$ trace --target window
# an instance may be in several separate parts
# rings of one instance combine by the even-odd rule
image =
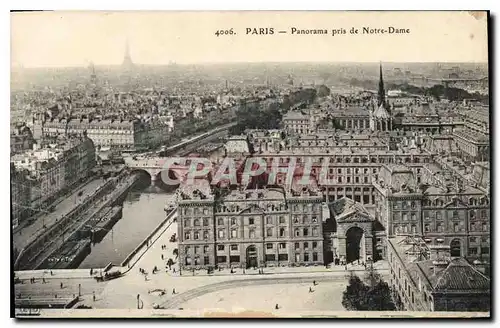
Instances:
[[[424,231],[426,232],[430,232],[430,225],[428,224],[424,224]]]
[[[416,214],[412,213],[411,216],[411,220],[414,221],[416,220]]]
[[[203,213],[204,215],[208,215],[209,211],[209,210],[205,208],[204,210],[203,208]]]
[[[209,259],[209,257],[208,256],[204,256],[204,265],[206,265],[210,264]]]
[[[207,246],[205,245],[203,249],[204,249],[204,253],[208,253],[209,251],[209,246]]]
[[[485,232],[489,230],[488,227],[489,226],[485,223],[482,223],[482,231]]]
[[[437,211],[436,214],[436,218],[437,220],[441,220],[442,218],[442,213],[439,211]]]
[[[191,258],[190,257],[186,257],[185,260],[185,265],[191,265]]]
[[[272,228],[268,228],[266,232],[266,236],[268,237],[272,237],[273,233],[272,232]]]
[[[225,250],[225,246],[223,245],[217,245],[217,250],[220,251],[224,251]]]
[[[195,246],[194,249],[194,254],[198,254],[199,253],[199,249],[200,247],[199,246]]]
[[[478,255],[478,248],[476,247],[472,248],[469,248],[468,253],[469,256],[474,256]]]
[[[288,254],[284,253],[286,254],[279,254],[278,256],[278,260],[281,261],[288,261]]]
[[[266,216],[266,224],[272,224],[272,217],[268,216],[267,218]]]
[[[217,223],[219,225],[223,225],[224,223],[223,222],[223,218],[218,218]]]
[[[267,262],[268,261],[275,261],[275,254],[266,254],[265,258]]]
[[[312,223],[317,223],[317,216],[312,216]]]
[[[459,218],[458,211],[454,210],[452,213],[452,218],[454,219],[458,219]]]
[[[459,224],[457,223],[453,223],[453,226],[454,232],[459,232],[460,230]]]
[[[266,249],[273,249],[273,244],[271,243],[267,243],[266,245]]]
[[[194,240],[198,240],[199,238],[199,231],[195,231],[194,234]]]
[[[203,239],[208,239],[209,237],[209,232],[207,231],[203,231]]]
[[[315,249],[317,248],[317,242],[313,242],[312,244],[312,248]]]
[[[238,245],[237,244],[233,244],[230,246],[230,250],[233,251],[238,251]]]
[[[203,226],[208,226],[209,223],[207,222],[209,222],[208,219],[209,218],[203,218]]]
[[[490,247],[481,247],[481,254],[486,254],[486,255],[490,253],[489,248]]]
[[[295,255],[295,262],[300,262],[300,255],[301,254],[297,253]]]
[[[189,227],[190,225],[190,219],[185,219],[184,221],[184,225],[185,227]]]
[[[308,249],[309,245],[308,246],[308,242],[304,242],[304,249]]]
[[[304,253],[304,261],[307,262],[309,261],[309,253]]]
[[[226,262],[226,258],[228,257],[224,256],[217,256],[217,262],[220,263],[224,263]]]
[[[312,259],[314,262],[318,261],[318,255],[315,251],[313,254],[312,252]]]
[[[253,225],[254,223],[254,218],[249,218],[249,225]]]
[[[280,249],[286,249],[286,243],[280,243],[279,246]]]
[[[218,233],[218,237],[221,238],[225,238],[225,231],[223,230],[219,230]]]
[[[313,236],[318,236],[318,229],[317,228],[313,228],[312,230]]]
[[[300,235],[299,229],[295,229],[294,234],[296,237],[299,237]]]
[[[279,222],[280,224],[284,224],[285,222],[285,217],[284,216],[280,216],[279,218]]]
[[[194,226],[200,226],[200,220],[199,219],[195,219],[194,222]]]
[[[308,234],[308,228],[304,228],[303,230],[303,234],[304,236],[308,236],[309,232]]]
[[[408,219],[408,214],[407,213],[403,213],[402,216],[403,221],[407,221]]]
[[[303,224],[307,224],[310,222],[308,220],[308,216],[306,215],[305,214],[302,218],[302,222]]]
[[[184,238],[185,237],[184,239],[187,240],[191,239],[190,238],[190,233],[189,232],[185,232]]]
[[[231,238],[237,238],[237,231],[236,229],[232,229],[231,232]]]
[[[295,243],[294,245],[296,250],[300,249],[300,244],[299,243]]]
[[[236,225],[236,218],[231,218],[231,225]]]
[[[279,232],[280,230],[280,232],[279,236],[282,237],[286,236],[285,235],[285,229],[284,228],[280,228]]]
[[[249,237],[253,239],[254,237],[255,239],[255,230],[253,229],[249,231]]]

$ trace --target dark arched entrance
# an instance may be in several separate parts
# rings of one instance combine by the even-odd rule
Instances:
[[[454,239],[450,244],[450,256],[453,257],[460,257],[461,255],[461,243],[459,239]]]
[[[359,259],[360,259],[361,247],[361,243],[363,236],[363,230],[358,227],[352,227],[347,230],[346,235],[346,257],[347,263],[350,263]]]
[[[258,266],[258,262],[257,260],[258,258],[256,246],[252,245],[248,247],[247,246],[246,255],[246,267],[248,268],[252,267],[256,267]]]

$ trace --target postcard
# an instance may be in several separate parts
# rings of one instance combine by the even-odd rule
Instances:
[[[236,318],[372,318],[490,318],[491,295],[490,166],[490,119],[487,11],[190,11],[110,12],[98,11],[11,12],[11,98],[10,147],[13,315],[18,318],[171,318],[175,317]]]

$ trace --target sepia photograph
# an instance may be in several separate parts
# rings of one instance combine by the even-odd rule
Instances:
[[[10,12],[10,156],[11,306],[15,318],[409,318],[491,318],[491,253],[490,132],[489,11],[48,11],[26,12]]]

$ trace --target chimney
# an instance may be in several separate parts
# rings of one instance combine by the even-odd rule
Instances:
[[[430,247],[429,245],[430,255],[430,260],[432,260],[433,267],[434,269],[434,273],[443,269],[447,267],[450,261],[450,246],[446,245],[431,245]]]

